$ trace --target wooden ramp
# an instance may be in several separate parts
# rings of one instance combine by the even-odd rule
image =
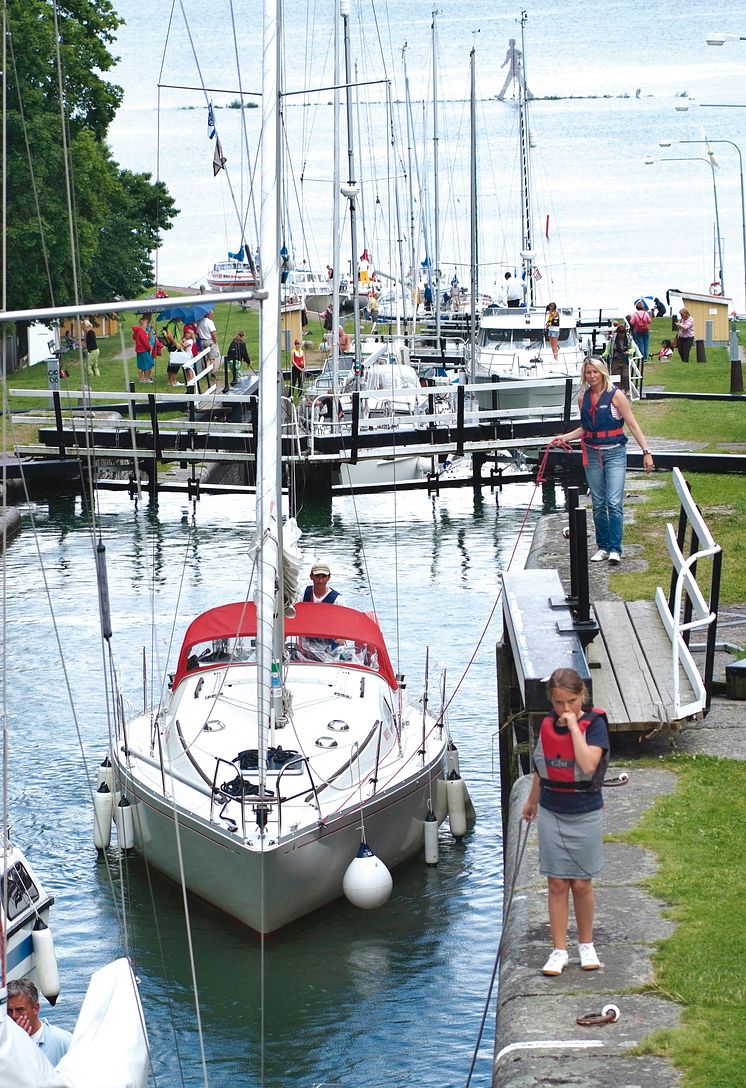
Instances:
[[[672,644],[654,601],[602,601],[592,606],[601,633],[585,648],[592,684],[594,704],[606,710],[613,731],[654,731],[662,726],[675,729],[677,724],[674,708]],[[682,665],[678,665],[681,701],[687,703],[695,699],[695,693]]]

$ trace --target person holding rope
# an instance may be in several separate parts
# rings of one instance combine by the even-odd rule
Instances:
[[[595,903],[591,879],[603,869],[603,808],[602,785],[611,750],[606,712],[596,708],[585,709],[590,700],[582,678],[572,668],[559,668],[553,672],[548,682],[547,692],[553,709],[542,721],[533,760],[535,770],[531,790],[521,812],[525,821],[538,823],[540,872],[547,877],[549,919],[553,948],[543,968],[544,975],[559,976],[569,961],[567,947],[569,895],[572,891],[579,946],[580,968],[593,971],[601,966],[592,940]]]
[[[626,468],[626,438],[623,425],[628,426],[643,453],[643,465],[646,472],[653,472],[655,465],[645,437],[634,416],[629,402],[623,392],[612,384],[606,363],[602,358],[592,357],[585,360],[581,372],[582,389],[578,401],[582,425],[567,433],[553,438],[549,444],[569,448],[569,443],[580,438],[586,479],[591,495],[597,549],[590,562],[608,561],[616,566],[622,561],[623,507]]]

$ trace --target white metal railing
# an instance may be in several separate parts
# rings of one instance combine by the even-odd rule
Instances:
[[[675,579],[672,609],[661,586],[657,588],[655,600],[657,608],[672,645],[673,690],[674,694],[674,717],[678,720],[700,712],[706,706],[707,694],[704,682],[683,636],[685,632],[710,626],[716,619],[697,582],[694,569],[699,561],[716,556],[722,551],[714,540],[692,497],[680,470],[674,466],[672,471],[673,481],[688,521],[697,537],[699,550],[686,558],[679,545],[676,532],[670,522],[666,526],[666,545],[673,564]],[[681,704],[680,667],[684,671],[694,690],[695,699],[686,704]],[[687,623],[681,620],[685,594],[691,603],[692,617]]]

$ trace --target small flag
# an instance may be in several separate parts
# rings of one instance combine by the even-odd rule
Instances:
[[[207,121],[208,129],[208,135],[209,139],[213,139],[216,135],[216,128],[214,118],[214,113],[211,101],[208,105],[208,117]]]
[[[533,277],[536,281],[538,281],[542,279],[542,275],[539,269],[538,268],[534,268],[532,273]]]
[[[223,156],[222,147],[219,138],[216,138],[213,160],[213,168],[214,176],[216,176],[222,168],[223,170],[227,159]]]

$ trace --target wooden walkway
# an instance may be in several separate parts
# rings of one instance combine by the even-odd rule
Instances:
[[[672,679],[672,645],[654,601],[598,601],[593,607],[600,634],[585,648],[591,678],[594,704],[606,710],[612,730],[653,732],[658,727],[676,728],[678,724],[674,712],[674,695]],[[682,665],[679,665],[680,698],[687,704],[694,700],[695,693]]]

